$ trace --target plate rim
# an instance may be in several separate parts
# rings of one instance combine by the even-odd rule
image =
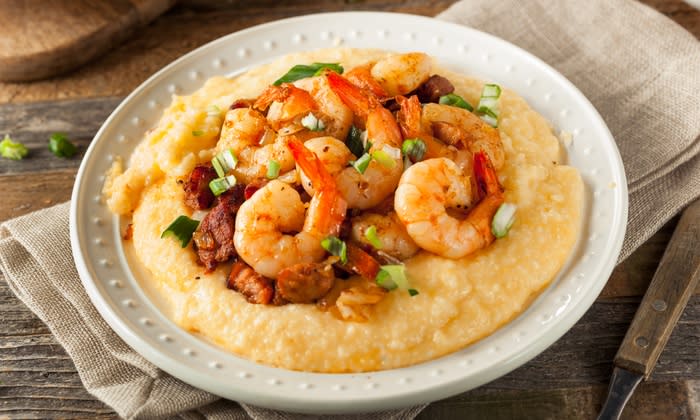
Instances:
[[[246,402],[277,409],[317,413],[336,413],[366,411],[403,407],[447,397],[487,383],[524,364],[539,354],[571,329],[591,306],[604,286],[615,265],[624,239],[628,215],[627,183],[621,156],[607,125],[595,108],[577,87],[559,72],[531,53],[505,40],[470,27],[433,18],[402,13],[353,11],[312,14],[273,21],[247,28],[216,39],[174,60],[148,78],[128,95],[102,124],[86,152],[77,174],[71,198],[70,213],[70,236],[73,255],[80,278],[92,302],[113,330],[139,354],[163,370],[189,384],[216,394],[222,395],[196,375],[186,374],[179,369],[183,366],[174,359],[163,357],[162,351],[155,348],[127,325],[101,293],[96,283],[96,274],[88,267],[78,230],[79,199],[84,175],[87,170],[93,153],[104,132],[128,104],[185,62],[229,42],[233,39],[259,31],[309,20],[328,18],[334,19],[350,15],[376,19],[413,19],[424,23],[446,25],[460,31],[476,32],[520,54],[540,67],[559,82],[565,84],[594,115],[612,144],[621,173],[616,173],[623,181],[617,191],[621,197],[620,212],[614,215],[623,228],[617,230],[612,246],[612,251],[598,270],[606,280],[597,282],[591,292],[585,295],[585,305],[580,303],[550,328],[546,339],[535,341],[525,351],[511,358],[505,363],[491,368],[475,385],[465,386],[469,378],[461,378],[419,391],[373,397],[369,394],[359,401],[341,394],[336,398],[317,400],[301,399],[297,396],[281,394],[261,395],[256,391],[237,389],[235,397],[237,401]],[[329,376],[352,376],[357,374],[311,374]],[[410,369],[409,367],[382,371],[376,373]],[[290,52],[280,52],[279,57]]]

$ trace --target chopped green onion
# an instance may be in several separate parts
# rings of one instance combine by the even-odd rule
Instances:
[[[358,158],[362,156],[365,151],[363,143],[361,137],[363,131],[353,125],[350,130],[346,139],[345,143],[349,150]]]
[[[191,133],[193,136],[198,137],[203,135],[204,133],[204,131],[200,130],[193,130]]]
[[[321,246],[328,252],[332,255],[340,257],[341,264],[347,264],[347,247],[346,243],[335,236],[332,235],[325,238],[321,241]]]
[[[217,116],[217,117],[221,115],[221,110],[217,105],[211,104],[213,105],[210,105],[207,111],[207,115],[210,116]]]
[[[267,172],[266,177],[269,179],[275,179],[279,176],[280,168],[280,163],[274,160],[269,160],[268,163]]]
[[[426,145],[424,141],[418,138],[414,138],[405,140],[402,145],[402,150],[403,154],[407,157],[413,162],[417,162],[423,159],[424,155],[426,151]]]
[[[384,150],[376,150],[371,153],[371,157],[376,161],[383,166],[387,168],[392,168],[396,165],[396,161]]]
[[[439,97],[439,103],[441,104],[453,106],[462,108],[467,110],[471,112],[473,109],[472,105],[466,101],[460,96],[452,93]]]
[[[364,153],[362,156],[352,163],[352,165],[359,173],[364,174],[372,158],[372,156],[368,153]]]
[[[376,283],[380,286],[388,290],[392,290],[396,288],[407,290],[411,289],[409,283],[405,270],[405,265],[401,264],[397,264],[393,265],[382,265],[375,279]]]
[[[410,296],[415,296],[419,294],[418,290],[411,288],[407,290],[409,291],[408,292]]]
[[[162,233],[161,238],[165,238],[167,236],[175,236],[181,243],[182,248],[185,248],[191,239],[193,233],[197,228],[199,224],[199,221],[191,219],[187,216],[181,215],[172,222]]]
[[[392,290],[397,288],[397,284],[393,281],[390,274],[386,271],[380,269],[376,276],[375,280],[378,285],[388,290]]]
[[[22,144],[18,142],[15,142],[6,134],[4,138],[0,143],[0,155],[4,158],[15,160],[20,160],[25,157],[28,153],[28,149]]]
[[[507,203],[503,203],[496,212],[492,220],[491,228],[493,235],[497,238],[502,238],[507,235],[515,220],[515,214],[517,207],[515,204]]]
[[[484,85],[479,103],[477,107],[477,112],[482,114],[481,118],[494,127],[497,127],[498,123],[498,118],[499,112],[498,103],[501,93],[501,87],[495,84],[487,84]]]
[[[61,133],[53,133],[49,139],[49,149],[55,156],[60,157],[64,157],[66,158],[71,157],[77,153],[77,148],[74,144],[70,142],[65,134]]]
[[[325,129],[325,125],[322,120],[318,119],[313,113],[309,113],[309,114],[302,118],[301,121],[301,125],[312,131],[321,131]]]
[[[215,196],[218,196],[229,190],[231,188],[236,185],[237,179],[232,175],[223,177],[214,179],[215,180],[210,181],[209,185],[210,189]]]
[[[373,247],[377,249],[382,249],[383,245],[377,234],[377,230],[375,225],[371,225],[370,227],[366,229],[364,236]]]
[[[344,70],[340,64],[336,63],[313,63],[310,65],[295,65],[284,75],[275,81],[273,84],[277,86],[283,83],[290,83],[302,79],[319,75],[326,69],[328,69],[337,73],[342,74]]]
[[[212,160],[212,164],[218,176],[222,177],[226,176],[226,173],[233,169],[237,166],[238,160],[233,153],[231,149],[226,149],[215,156]]]

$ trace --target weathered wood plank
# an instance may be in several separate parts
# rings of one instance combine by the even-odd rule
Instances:
[[[240,0],[228,2],[212,0],[187,0],[141,30],[130,39],[101,58],[65,75],[29,84],[15,83],[0,84],[0,102],[38,101],[52,99],[105,96],[124,96],[157,70],[183,54],[216,38],[253,25],[287,17],[320,12],[350,10],[370,10],[403,12],[433,16],[451,5],[456,0],[357,0],[273,1],[252,2]],[[700,13],[680,0],[643,0],[648,4],[663,12],[697,36],[700,36]]]
[[[5,133],[10,135],[14,140],[22,143],[28,148],[30,153],[25,159],[18,161],[0,159],[0,174],[10,174],[72,168],[77,168],[88,145],[104,121],[120,102],[122,98],[108,97],[87,99],[0,105],[0,134]],[[71,158],[60,158],[53,155],[48,148],[49,137],[56,132],[65,133],[78,147],[79,153]]]
[[[467,393],[431,404],[417,418],[418,420],[437,419],[529,419],[594,419],[604,402],[607,389],[605,385],[549,390],[514,390],[483,387]],[[650,384],[644,383],[638,387],[622,415],[622,420],[657,419],[695,419],[697,414],[690,400],[692,397],[689,388],[694,384],[685,382],[662,382]]]
[[[0,83],[0,103],[101,96],[125,96],[149,76],[178,57],[208,42],[227,34],[258,24],[289,17],[312,13],[348,10],[370,10],[393,11],[429,15],[435,15],[452,4],[456,0],[411,0],[357,1],[332,0],[271,2],[266,0],[266,5],[260,5],[256,2],[240,1],[226,9],[206,11],[194,9],[185,5],[178,6],[138,32],[123,44],[100,58],[70,73],[45,80],[31,83]]]
[[[64,202],[70,199],[77,168],[70,168],[51,171],[33,173],[29,176],[25,174],[0,175],[0,182],[3,186],[2,205],[0,205],[0,222],[9,219],[60,203]]]

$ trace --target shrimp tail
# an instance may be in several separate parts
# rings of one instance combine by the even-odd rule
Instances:
[[[396,100],[400,107],[399,111],[397,113],[397,120],[403,136],[406,138],[420,137],[422,133],[421,126],[421,106],[417,96],[415,94],[409,98],[400,95],[395,97]]]
[[[381,85],[371,74],[371,69],[374,63],[372,63],[362,66],[356,67],[344,75],[348,80],[355,85],[370,92],[381,100],[388,99],[389,95]]]
[[[424,132],[421,125],[421,106],[418,96],[413,95],[409,98],[400,95],[395,98],[400,107],[397,113],[397,120],[402,135],[404,139],[415,138],[421,138],[426,146],[425,159],[447,156],[450,154],[446,145],[439,141],[435,137]]]
[[[278,86],[271,85],[266,88],[256,100],[253,104],[253,108],[264,112],[274,101],[281,102],[289,101],[294,107],[303,109],[305,108],[312,109],[316,109],[316,103],[310,95],[309,93],[291,84],[286,83]]]
[[[308,219],[303,230],[315,232],[322,235],[337,235],[345,218],[347,208],[347,204],[337,188],[335,181],[315,153],[305,147],[299,139],[290,136],[287,143],[295,160],[302,170],[310,180],[315,191],[309,211],[312,215]]]
[[[376,97],[371,96],[344,77],[334,72],[328,72],[326,76],[330,87],[353,113],[357,115],[362,119],[366,119],[371,109],[380,104]]]
[[[272,102],[277,101],[283,101],[287,99],[290,94],[290,90],[288,85],[285,84],[280,86],[271,85],[267,87],[255,101],[253,104],[253,108],[261,111],[265,111],[269,107]]]
[[[474,174],[481,198],[489,196],[499,196],[503,194],[503,189],[499,182],[493,165],[487,154],[483,151],[474,152]]]
[[[480,247],[484,247],[496,240],[491,230],[491,222],[497,210],[504,201],[503,189],[499,182],[494,168],[487,154],[483,150],[474,154],[474,172],[476,180],[482,199],[468,214],[467,219],[479,234],[483,242]]]

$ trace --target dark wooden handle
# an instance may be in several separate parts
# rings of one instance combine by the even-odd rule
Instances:
[[[696,200],[683,213],[663,256],[658,268],[613,362],[618,366],[642,374],[647,378],[653,369],[673,329],[684,309],[700,278],[700,200]]]

